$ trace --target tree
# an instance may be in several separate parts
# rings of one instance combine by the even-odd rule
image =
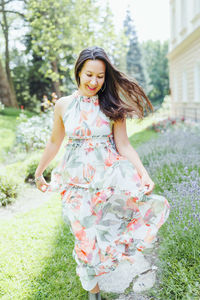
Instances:
[[[0,61],[0,101],[7,106],[11,106],[13,100],[12,97],[12,93],[8,82],[7,77],[2,65],[1,60]]]
[[[143,56],[144,68],[147,75],[147,94],[151,101],[155,103],[161,103],[166,95],[169,93],[169,80],[168,61],[166,56],[168,52],[168,41],[165,41],[162,45],[160,41],[153,41],[149,40],[151,41],[143,42],[141,46]]]
[[[129,76],[135,78],[138,83],[143,87],[145,87],[145,79],[143,69],[141,62],[142,55],[140,49],[136,32],[135,28],[133,24],[133,21],[131,17],[130,10],[127,10],[126,17],[124,21],[124,27],[125,35],[127,36],[128,40],[128,49],[126,57],[126,66],[127,72]]]
[[[61,96],[61,92],[66,90],[62,83],[65,79],[63,73],[66,74],[73,65],[76,54],[85,46],[89,43],[94,41],[94,33],[93,24],[98,16],[98,11],[94,5],[95,1],[90,0],[82,1],[78,0],[74,1],[70,0],[51,1],[47,0],[42,0],[39,2],[36,0],[30,0],[27,7],[28,11],[27,17],[30,24],[30,33],[32,40],[32,49],[37,56],[41,56],[43,60],[43,63],[40,69],[41,73],[47,78],[52,79],[54,90],[59,97]]]
[[[8,83],[9,84],[10,96],[8,99],[4,99],[4,100],[8,106],[18,107],[12,78],[11,74],[10,65],[9,41],[9,30],[12,23],[14,19],[10,16],[10,14],[19,16],[24,17],[24,15],[20,12],[9,8],[8,5],[14,3],[14,1],[12,0],[0,0],[0,13],[2,13],[0,21],[0,23],[4,37],[5,43],[5,67]]]

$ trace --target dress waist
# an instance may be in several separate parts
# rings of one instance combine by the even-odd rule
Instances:
[[[113,137],[113,133],[112,133],[108,135],[101,135],[83,136],[69,136],[68,140],[67,145],[74,144],[81,144],[87,142],[91,143],[89,144],[98,143],[104,143],[109,142],[107,143],[112,143]]]

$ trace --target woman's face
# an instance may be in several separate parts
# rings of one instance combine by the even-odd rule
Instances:
[[[94,60],[86,60],[80,72],[79,73],[80,83],[79,87],[79,91],[82,95],[90,97],[96,95],[103,85],[105,78],[105,74],[106,68],[105,63],[101,60],[98,59]]]

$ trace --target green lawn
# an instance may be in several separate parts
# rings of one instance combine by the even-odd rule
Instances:
[[[68,228],[64,225],[61,214],[61,201],[59,197],[54,195],[50,201],[39,208],[24,214],[20,214],[11,220],[7,221],[1,220],[0,225],[1,229],[0,244],[0,263],[1,267],[0,282],[0,293],[1,299],[70,299],[87,299],[87,293],[82,288],[79,280],[75,273],[75,263],[72,258],[73,238]]]

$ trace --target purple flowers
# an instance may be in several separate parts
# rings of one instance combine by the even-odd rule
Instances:
[[[179,231],[186,232],[192,230],[198,230],[200,219],[200,149],[199,145],[200,137],[200,130],[193,128],[184,127],[171,130],[165,132],[156,139],[150,141],[140,146],[137,150],[147,170],[154,181],[156,189],[167,198],[170,204],[171,208],[170,216],[166,223],[167,231],[178,235]]]

